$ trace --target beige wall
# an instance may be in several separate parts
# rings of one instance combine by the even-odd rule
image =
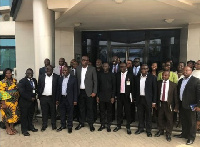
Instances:
[[[56,28],[55,33],[55,66],[59,65],[58,64],[59,58],[63,57],[64,59],[65,57],[66,62],[69,64],[72,58],[73,60],[74,56],[74,28]]]
[[[35,59],[34,51],[34,47],[33,30],[33,25],[32,21],[29,21],[25,22],[16,22],[15,28],[16,34],[16,62],[17,78],[18,80],[24,77],[25,76],[25,72],[27,68],[32,68],[34,71],[35,73],[35,68],[34,57]]]
[[[189,25],[188,26],[188,34],[187,49],[187,60],[192,60],[196,61],[200,59],[200,24],[191,24]]]
[[[3,21],[5,22],[0,22],[0,35],[4,35],[9,36],[10,35],[11,36],[15,35],[15,22],[13,21]]]

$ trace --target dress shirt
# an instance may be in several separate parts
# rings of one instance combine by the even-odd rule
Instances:
[[[85,78],[88,66],[85,68],[82,67],[81,74],[81,78],[80,89],[85,89]]]
[[[75,69],[74,68],[70,70],[74,73],[72,74],[75,75]]]
[[[194,70],[192,73],[193,76],[199,79],[200,79],[200,70]]]
[[[65,95],[66,97],[67,93],[67,88],[68,82],[70,75],[69,75],[66,77],[63,76],[62,89],[62,95]]]
[[[134,65],[133,70],[133,74],[136,75],[137,75],[140,69],[140,66],[135,67]]]
[[[30,83],[33,89],[35,89],[35,85],[33,79],[32,81],[32,77],[31,79],[27,78],[29,81],[30,82],[32,82],[32,84]]]
[[[162,97],[163,93],[164,82],[166,82],[165,85],[165,100],[163,101],[168,101],[168,97],[169,85],[169,80],[165,81],[163,79],[161,90],[160,100],[162,101]]]
[[[112,73],[113,73],[117,73],[118,69],[118,64],[114,65],[113,66]],[[116,72],[115,72],[115,68],[116,68]]]
[[[187,78],[184,77],[181,84],[180,93],[180,99],[182,102],[183,94],[185,87],[187,84],[191,76],[191,75]]]
[[[53,74],[50,76],[49,77],[46,73],[45,80],[45,85],[44,90],[42,94],[43,95],[48,96],[52,95],[52,84],[53,78]]]
[[[142,76],[142,75],[141,73],[140,80],[140,96],[145,96],[145,83],[147,78],[147,74],[146,76]]]
[[[121,82],[123,79],[122,78],[124,75],[124,79],[125,83],[124,82],[123,87],[124,88],[120,88],[120,93],[125,93],[125,91],[126,79],[127,71],[124,73],[121,72]],[[122,82],[120,86],[121,87],[122,86]]]

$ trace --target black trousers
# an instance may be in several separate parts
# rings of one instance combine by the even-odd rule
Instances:
[[[182,134],[185,138],[193,140],[195,140],[196,134],[196,111],[192,111],[191,109],[184,109],[182,106],[180,110],[181,112],[181,118],[182,130]]]
[[[93,104],[93,112],[94,118],[93,116],[95,122],[97,119],[97,102],[96,97],[94,97]]]
[[[52,97],[53,96],[42,96],[40,99],[41,108],[42,112],[42,125],[43,127],[47,127],[49,113],[50,111],[51,117],[51,123],[52,125],[56,125],[56,105]]]
[[[169,135],[171,135],[173,127],[173,109],[172,111],[168,104],[168,102],[161,102],[161,107],[159,107],[158,112],[158,128],[160,131],[164,131],[164,129],[166,130],[166,134]]]
[[[28,131],[29,130],[33,129],[34,127],[32,123],[34,113],[35,109],[35,103],[33,102],[29,105],[20,104],[20,109],[21,115],[20,113],[21,128],[22,133],[24,133]]]
[[[67,97],[68,96],[64,97],[66,96],[62,96],[60,102],[60,113],[61,125],[62,127],[66,127],[66,113],[67,115],[67,126],[68,128],[72,128],[73,126],[73,104],[69,103],[69,101]]]
[[[146,123],[146,132],[151,132],[152,127],[152,123],[151,110],[152,110],[151,106],[148,106],[145,96],[140,96],[140,97],[137,110],[138,112],[138,116],[139,122],[138,129],[143,130]]]
[[[131,106],[130,95],[122,94],[121,93],[119,98],[117,98],[117,126],[120,127],[121,127],[121,125],[123,121],[123,107],[125,112],[126,118],[126,128],[128,129],[130,128],[131,118]]]
[[[106,115],[107,117],[107,126],[110,126],[112,121],[112,103],[110,102],[106,102],[100,101],[100,105],[99,103],[100,107],[100,117],[101,125],[105,125],[106,121]]]
[[[135,122],[135,112],[136,114],[135,109],[135,103],[133,101],[131,104],[131,122]]]
[[[84,123],[86,120],[86,115],[87,117],[87,121],[89,125],[93,125],[94,121],[93,105],[93,102],[94,98],[90,97],[88,97],[85,91],[86,90],[80,90],[80,95],[78,100],[79,110],[80,111],[79,114],[79,123],[83,125],[84,125]]]
[[[112,105],[112,121],[115,120],[115,110],[116,112],[115,107],[116,109],[115,104],[116,104],[115,101]]]

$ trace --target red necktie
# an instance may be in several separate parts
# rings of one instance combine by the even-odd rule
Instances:
[[[62,76],[62,65],[60,68],[60,76]]]
[[[163,89],[162,97],[162,101],[165,101],[165,92],[166,82],[164,82]]]

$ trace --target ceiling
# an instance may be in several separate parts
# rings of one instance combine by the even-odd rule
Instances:
[[[56,21],[56,27],[62,27],[60,28],[70,27],[74,27],[74,23],[81,23],[80,27],[76,27],[77,30],[132,30],[166,28],[180,28],[186,25],[196,23],[200,23],[200,0],[124,0],[121,4],[117,4],[114,0],[82,0],[63,13]],[[33,18],[32,0],[23,0],[22,4],[17,17],[16,21],[23,21],[32,20]],[[166,23],[164,20],[167,19],[174,19],[173,23]]]

